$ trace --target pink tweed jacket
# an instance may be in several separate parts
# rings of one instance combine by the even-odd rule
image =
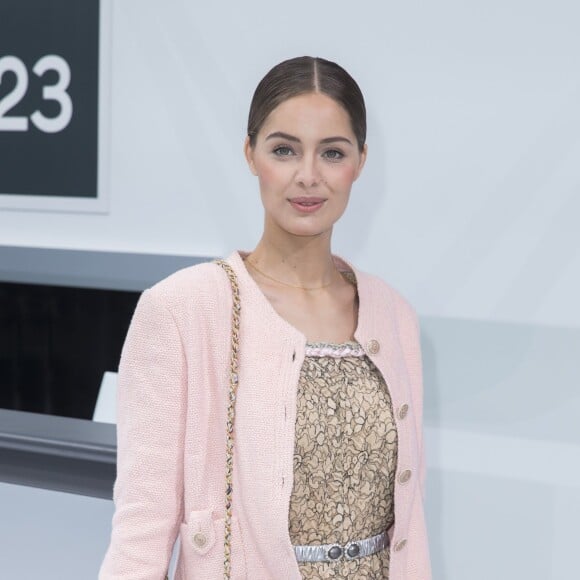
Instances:
[[[125,342],[119,370],[117,440],[118,448],[117,475],[113,490],[115,508],[110,543],[99,573],[99,580],[163,580],[177,535],[182,539],[175,580],[216,580],[223,577],[223,549],[226,419],[232,302],[230,283],[224,271],[216,264],[204,263],[179,271],[142,293]],[[296,388],[305,351],[306,337],[277,314],[246,269],[241,252],[235,251],[226,259],[238,275],[242,305],[239,386],[236,407],[232,539],[232,578],[255,580],[297,580],[301,578],[288,533],[288,511],[293,482],[294,429],[296,414]],[[389,580],[429,580],[431,576],[423,503],[425,470],[422,436],[422,373],[417,318],[408,303],[381,279],[358,270],[338,256],[333,256],[338,269],[352,269],[358,281],[359,317],[355,337],[387,380],[395,412],[399,441],[394,526],[389,530],[391,559]]]

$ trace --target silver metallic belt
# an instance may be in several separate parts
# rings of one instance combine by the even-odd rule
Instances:
[[[345,559],[350,560],[370,555],[378,552],[386,548],[389,543],[387,532],[383,531],[382,533],[362,540],[355,541],[351,541],[343,545],[339,544],[311,545],[293,545],[295,553],[298,562],[330,562],[337,561],[344,557]]]

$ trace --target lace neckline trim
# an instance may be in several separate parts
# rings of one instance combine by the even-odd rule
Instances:
[[[336,358],[346,356],[363,356],[365,352],[362,346],[356,341],[348,341],[343,343],[321,342],[307,342],[305,352],[306,356],[331,356]]]

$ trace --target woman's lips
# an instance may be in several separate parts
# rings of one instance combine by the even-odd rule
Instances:
[[[325,200],[324,198],[318,198],[299,197],[295,198],[289,199],[289,201],[294,208],[298,211],[304,213],[311,213],[317,211],[324,204]]]

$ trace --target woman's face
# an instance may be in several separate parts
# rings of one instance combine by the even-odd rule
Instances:
[[[360,153],[347,111],[335,101],[322,93],[310,93],[288,99],[279,105],[268,117],[257,135],[254,147],[250,147],[249,138],[245,143],[245,153],[250,169],[259,179],[261,196],[266,216],[265,227],[297,236],[318,236],[325,233],[330,234],[333,226],[346,209],[352,184],[359,176],[366,158],[366,146]]]

